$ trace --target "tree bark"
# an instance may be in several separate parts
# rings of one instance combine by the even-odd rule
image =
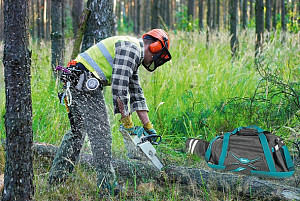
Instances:
[[[150,29],[150,25],[151,13],[151,0],[146,0],[146,4],[144,10],[145,8],[144,23],[144,31],[146,31]]]
[[[86,28],[81,49],[81,52],[83,52],[95,44],[106,38],[110,37],[112,33],[113,17],[113,5],[111,0],[88,0],[87,6],[91,12],[87,22]]]
[[[216,25],[217,31],[219,31],[220,19],[220,0],[217,0],[217,6],[216,21]]]
[[[266,29],[269,33],[271,30],[271,0],[266,0],[266,6],[265,21],[266,19],[265,26]]]
[[[281,185],[265,180],[258,179],[257,177],[253,177],[242,175],[227,173],[222,173],[210,170],[170,165],[164,167],[162,171],[158,171],[151,163],[134,160],[113,159],[112,162],[115,170],[119,176],[124,179],[134,180],[136,179],[140,180],[151,179],[155,180],[160,183],[170,182],[188,186],[194,185],[199,186],[209,191],[217,190],[223,192],[234,194],[238,194],[245,198],[258,199],[265,200],[263,199],[274,200],[296,200],[300,199],[300,189],[298,188],[285,185]],[[33,149],[36,156],[41,157],[46,157],[50,159],[53,159],[58,148],[56,146],[44,144],[34,144]],[[80,156],[80,162],[84,164],[88,164],[93,166],[93,159],[92,155],[84,154]]]
[[[159,28],[158,25],[158,15],[159,7],[158,9],[159,1],[160,0],[153,0],[152,10],[151,25],[151,29]]]
[[[285,17],[286,13],[285,2],[285,0],[281,0],[281,27],[283,32],[286,32],[287,28],[286,27],[286,21]]]
[[[230,29],[231,41],[230,39],[231,51],[232,57],[235,57],[236,55],[238,50],[239,44],[237,33],[237,27],[238,13],[237,15],[238,9],[238,0],[230,0],[230,6],[229,10],[230,14]]]
[[[207,27],[206,31],[207,29],[206,42],[206,48],[209,48],[210,39],[210,35],[212,27],[211,18],[211,2],[210,0],[206,2],[207,4]]]
[[[63,0],[52,0],[51,5],[51,30],[52,28],[51,35],[51,49],[52,53],[51,64],[53,71],[54,72],[56,66],[59,65],[63,65],[64,57],[64,46],[62,41],[64,41],[63,38],[64,34],[63,25],[63,18],[62,13],[63,15],[62,6]]]
[[[203,31],[204,29],[203,17],[204,13],[203,15],[204,10],[203,5],[204,7],[203,2],[203,0],[199,0],[199,27],[200,31]]]
[[[254,14],[253,9],[253,0],[250,0],[249,4],[250,10],[250,20],[253,19]]]
[[[77,35],[76,35],[73,49],[71,57],[71,59],[75,59],[76,57],[80,52],[80,48],[82,41],[83,35],[85,31],[86,27],[86,24],[90,14],[90,10],[86,9],[84,9],[83,13],[80,19],[80,26],[77,32]]]
[[[244,0],[243,3],[243,27],[242,25],[243,29],[246,29],[247,27],[247,22],[248,24],[247,20],[248,22],[247,7],[247,2],[248,4],[247,0]]]
[[[192,22],[194,18],[194,0],[188,0],[188,6],[187,15],[189,16],[187,16],[189,21]]]
[[[264,6],[263,1],[259,0],[256,0],[255,9],[256,27],[256,35],[255,52],[255,57],[256,57],[260,54],[261,54],[263,46],[263,41],[264,23]]]
[[[33,138],[32,123],[32,109],[31,88],[30,84],[31,78],[30,65],[31,67],[31,53],[29,49],[29,34],[28,30],[29,16],[28,0],[16,1],[4,0],[4,16],[5,20],[4,29],[5,36],[4,37],[4,53],[3,57],[6,99],[5,130],[6,128],[6,156],[4,189],[2,197],[2,201],[11,200],[32,200],[34,192],[33,181],[32,145]]]
[[[73,2],[71,16],[72,14],[73,28],[73,33],[75,37],[76,35],[80,25],[80,18],[83,12],[84,8],[84,4],[83,0],[74,0]]]
[[[47,5],[46,12],[46,17],[47,15],[46,20],[46,36],[45,36],[47,41],[49,41],[51,38],[51,27],[50,29],[51,21],[51,0],[47,0],[46,7]]]
[[[277,15],[276,10],[277,10],[276,7],[276,1],[278,0],[273,0],[273,8],[272,13],[273,19],[272,26],[275,31],[277,28],[277,24],[276,13]]]

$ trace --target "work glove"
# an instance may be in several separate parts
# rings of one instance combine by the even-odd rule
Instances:
[[[134,125],[132,121],[131,115],[127,115],[129,116],[122,117],[120,120],[120,121],[123,125],[123,126],[127,132],[131,135],[135,134],[134,133],[134,129],[135,131]]]
[[[145,124],[144,125],[143,127],[145,131],[148,135],[156,135],[159,137],[153,137],[149,138],[151,143],[151,144],[158,145],[161,141],[161,136],[158,136],[156,130],[154,129],[152,124],[150,123],[152,122],[149,122]],[[148,137],[145,134],[146,138]],[[159,138],[159,142],[158,140]]]
[[[149,135],[156,134],[157,136],[157,133],[155,129],[154,130],[153,126],[150,121],[143,126],[143,127],[145,130]]]

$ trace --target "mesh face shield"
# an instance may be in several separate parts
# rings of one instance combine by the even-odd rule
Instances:
[[[148,71],[152,72],[158,68],[158,67],[162,65],[168,61],[170,61],[172,57],[168,49],[168,45],[166,41],[165,42],[165,46],[161,49],[159,54],[153,56],[153,62],[151,64],[147,65],[143,63],[143,65]]]

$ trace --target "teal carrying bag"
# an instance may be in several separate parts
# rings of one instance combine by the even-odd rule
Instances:
[[[237,128],[231,132],[228,132],[222,135],[216,137],[209,143],[205,153],[205,159],[209,167],[231,172],[236,172],[258,176],[280,178],[291,177],[293,174],[295,169],[289,151],[281,138],[254,125],[255,126],[241,127]],[[203,141],[198,141],[198,145],[194,138],[195,145],[191,143],[192,139],[189,139],[187,144],[193,145],[193,152],[201,156],[199,153],[204,151],[195,151],[194,149],[200,147],[204,148],[200,144],[204,145]]]

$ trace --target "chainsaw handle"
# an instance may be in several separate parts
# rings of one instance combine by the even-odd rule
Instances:
[[[161,143],[162,139],[161,135],[153,134],[149,135],[148,135],[141,138],[142,142],[145,143],[143,142],[148,141],[153,145],[157,145]],[[157,140],[155,141],[152,140],[152,138],[159,138],[159,139],[158,143]]]

